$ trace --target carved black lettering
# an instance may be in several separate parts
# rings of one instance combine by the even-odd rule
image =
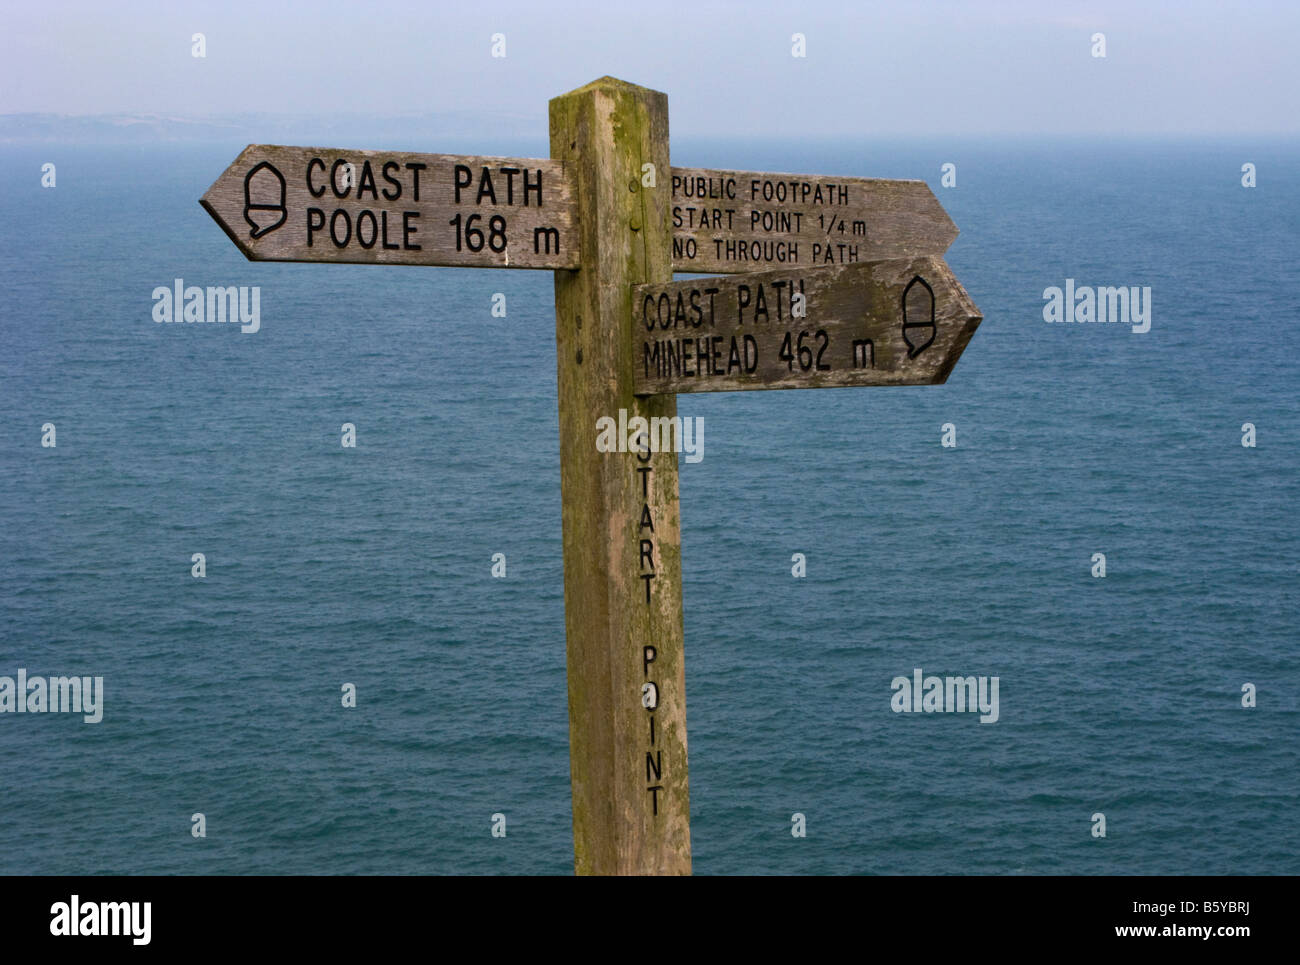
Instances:
[[[325,163],[320,157],[314,157],[308,162],[306,174],[306,181],[309,192],[314,198],[319,198],[324,196],[326,190],[323,186],[318,188],[314,186],[312,175],[314,167],[318,165],[322,173],[325,169]],[[322,213],[322,226],[323,224],[323,211]]]
[[[461,164],[454,165],[454,200],[457,204],[461,203],[461,190],[470,186],[473,180],[471,171],[469,167]]]
[[[365,191],[369,190],[371,198],[378,201],[378,194],[373,171],[371,166],[371,162],[367,159],[363,164],[362,171],[357,183],[357,192],[356,196],[358,200],[362,199]]]
[[[405,211],[403,214],[403,248],[407,250],[421,250],[421,245],[417,244],[412,244],[410,240],[411,236],[418,230],[419,227],[411,224],[411,218],[420,218],[420,212],[416,211]]]
[[[401,181],[391,176],[390,170],[395,171],[400,170],[400,165],[394,161],[388,161],[383,164],[381,172],[384,180],[394,187],[393,193],[390,194],[389,188],[384,188],[382,192],[383,196],[386,200],[393,201],[400,199],[402,191],[402,185]]]
[[[491,203],[495,205],[497,202],[495,191],[492,181],[489,168],[485,166],[481,170],[481,174],[478,191],[475,201],[476,204],[482,204],[484,197],[490,198]]]
[[[530,183],[527,170],[523,171],[524,191],[524,206],[528,206],[530,193],[536,192],[536,202],[539,207],[543,205],[542,194],[542,172],[539,168],[537,172],[536,184]],[[557,240],[557,252],[558,250],[558,238]]]
[[[420,185],[419,178],[420,172],[426,169],[427,165],[422,162],[408,162],[404,167],[412,172],[412,200],[419,203],[420,197]]]
[[[313,247],[313,235],[314,231],[324,228],[325,222],[325,212],[319,208],[307,208],[307,241],[308,247]],[[320,193],[324,193],[323,187]]]

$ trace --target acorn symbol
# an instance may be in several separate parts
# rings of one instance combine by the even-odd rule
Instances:
[[[937,331],[935,320],[935,301],[932,287],[917,274],[907,285],[902,296],[902,308],[903,316],[902,333],[909,350],[908,359],[914,359],[933,342]]]
[[[279,227],[287,217],[285,202],[285,181],[280,172],[266,160],[250,169],[244,180],[244,190],[245,198],[244,217],[251,227],[250,236],[256,239]]]

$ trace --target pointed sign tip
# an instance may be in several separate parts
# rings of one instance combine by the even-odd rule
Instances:
[[[236,246],[249,262],[259,260],[254,257],[251,250],[231,227],[225,223],[209,199],[212,189],[207,193],[198,202]]]

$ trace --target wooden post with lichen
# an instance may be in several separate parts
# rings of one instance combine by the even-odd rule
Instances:
[[[677,455],[671,451],[602,452],[597,449],[598,420],[606,416],[620,428],[634,420],[676,417],[675,394],[636,398],[634,391],[633,285],[671,280],[668,122],[667,95],[606,77],[550,101],[550,153],[572,173],[576,190],[580,269],[555,271],[557,357],[568,687],[575,871],[580,874],[688,874],[691,869],[685,704]]]

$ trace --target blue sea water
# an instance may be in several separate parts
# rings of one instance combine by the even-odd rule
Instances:
[[[677,164],[926,179],[963,232],[946,257],[986,317],[946,386],[680,396],[679,413],[704,418],[705,459],[680,469],[693,862],[696,873],[1300,874],[1300,674],[1297,670],[1300,464],[1300,146],[1292,142],[916,142],[878,144],[674,141]],[[196,202],[243,144],[118,148],[53,145],[0,148],[0,673],[103,675],[104,721],[91,726],[70,715],[0,715],[0,873],[566,873],[572,870],[552,279],[548,272],[248,263]],[[151,291],[180,277],[188,284],[261,286],[262,331],[154,324]],[[1066,282],[1152,287],[1152,330],[1044,323],[1042,291]],[[925,673],[999,676],[1001,718],[891,712],[892,678]],[[394,147],[546,156],[546,144],[408,145]],[[42,162],[57,162],[57,188],[40,188]],[[340,707],[341,683],[356,683],[359,708]],[[341,423],[357,425],[358,448],[339,446]],[[939,186],[942,163],[957,164],[957,187]],[[190,577],[192,553],[206,553],[207,578]],[[1240,186],[1244,162],[1257,164],[1258,188]],[[40,447],[43,423],[57,424],[57,448]],[[491,837],[492,813],[507,814],[507,838]],[[807,554],[807,579],[791,578],[794,552]],[[807,838],[791,837],[791,813],[806,814]],[[489,314],[494,292],[507,294],[507,318]],[[507,579],[488,573],[496,552],[507,554]],[[1257,426],[1258,448],[1241,446],[1243,422]],[[952,422],[958,447],[940,447],[940,426]],[[1240,706],[1245,682],[1258,687],[1258,707]],[[206,815],[207,838],[190,836],[193,813]],[[1094,552],[1107,555],[1106,578],[1091,577]],[[1093,813],[1106,814],[1107,837],[1091,836]]]

